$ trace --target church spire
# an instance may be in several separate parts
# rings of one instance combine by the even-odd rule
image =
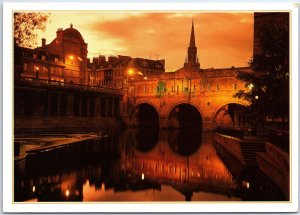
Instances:
[[[190,38],[190,42],[189,47],[195,47],[195,40],[194,27],[194,23],[192,19],[192,26]]]
[[[189,48],[188,46],[187,60],[184,64],[184,67],[187,68],[199,69],[200,67],[200,66],[197,55],[197,48],[195,44],[195,38],[194,27],[194,23],[192,19],[192,25],[190,39]]]

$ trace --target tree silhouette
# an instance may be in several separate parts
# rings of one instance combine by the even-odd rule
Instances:
[[[270,25],[264,25],[262,28],[258,29],[260,33],[258,38],[260,46],[260,50],[258,53],[254,53],[253,59],[250,60],[249,64],[253,71],[254,72],[247,73],[239,71],[237,75],[238,79],[244,82],[248,90],[240,90],[233,96],[235,97],[242,98],[251,102],[250,108],[258,114],[261,120],[265,120],[266,116],[275,117],[281,117],[283,120],[288,119],[289,113],[289,29],[281,26],[281,25],[272,24]]]
[[[14,40],[16,45],[19,46],[23,47],[32,48],[36,46],[37,44],[37,31],[42,30],[40,31],[44,31],[46,27],[46,23],[50,15],[49,13],[32,12],[28,13],[24,12],[18,12],[14,13]]]

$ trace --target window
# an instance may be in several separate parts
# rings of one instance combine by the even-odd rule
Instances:
[[[43,55],[42,58],[42,60],[46,60],[46,56]]]
[[[54,60],[55,63],[58,63],[58,58],[55,57]]]
[[[210,84],[207,84],[207,89],[210,90],[211,86]]]
[[[45,73],[49,72],[48,71],[48,70],[44,65],[42,68],[42,72]]]
[[[33,59],[36,59],[37,58],[37,54],[33,54]]]
[[[196,85],[194,85],[194,91],[196,91]]]
[[[220,85],[218,83],[216,86],[217,91],[218,90],[220,90]]]
[[[146,93],[146,86],[144,86],[144,93]]]
[[[23,65],[23,70],[26,71],[28,70],[28,65],[29,64],[25,63]]]
[[[54,75],[55,73],[54,67],[51,67],[50,70],[51,75]]]

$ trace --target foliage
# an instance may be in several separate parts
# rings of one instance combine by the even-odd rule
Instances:
[[[14,13],[14,38],[16,45],[23,47],[31,48],[36,46],[37,44],[37,31],[39,30],[44,31],[46,27],[46,23],[50,15],[51,14],[32,12],[28,13],[22,12],[18,12]]]
[[[164,94],[164,93],[166,89],[166,83],[162,81],[158,81],[157,92],[157,97],[159,97],[159,98],[165,95]]]
[[[248,89],[248,91],[239,90],[234,96],[251,102],[251,108],[254,110],[259,110],[259,113],[264,115],[275,116],[288,117],[289,113],[289,33],[287,29],[274,25],[265,25],[264,28],[260,29],[260,35],[259,39],[261,48],[260,52],[253,56],[253,59],[250,60],[249,64],[253,71],[249,73],[238,71],[237,78],[245,83],[245,85]]]

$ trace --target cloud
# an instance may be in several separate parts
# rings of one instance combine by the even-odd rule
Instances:
[[[93,41],[88,41],[89,45],[89,52],[96,53],[102,50],[108,53],[110,49],[113,54],[120,54],[129,55],[135,57],[142,57],[149,58],[151,53],[152,58],[162,58],[166,59],[166,65],[170,71],[182,67],[186,54],[190,36],[192,17],[195,25],[196,42],[201,65],[205,68],[210,67],[218,68],[222,67],[239,66],[246,66],[252,54],[253,38],[253,13],[157,13],[148,13],[125,14],[107,13],[96,16],[102,19],[96,18],[80,26],[93,35]],[[115,53],[120,50],[124,53]],[[115,16],[119,18],[112,18]]]

